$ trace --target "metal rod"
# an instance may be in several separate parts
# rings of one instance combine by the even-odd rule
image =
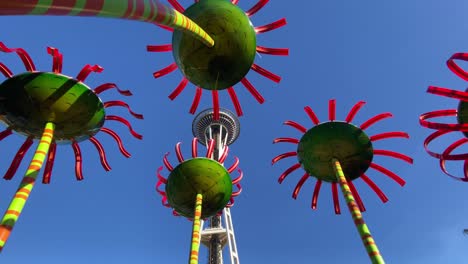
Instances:
[[[38,174],[41,169],[50,147],[53,137],[55,125],[49,121],[45,126],[44,130],[37,148],[28,168],[11,202],[0,223],[0,251],[2,250],[10,235],[12,230],[18,219],[34,186]]]
[[[371,260],[372,264],[383,264],[385,263],[375,242],[363,218],[360,210],[350,189],[340,163],[337,159],[332,159],[333,167],[335,171],[336,175],[350,212],[354,221],[356,227],[360,235],[362,241]]]

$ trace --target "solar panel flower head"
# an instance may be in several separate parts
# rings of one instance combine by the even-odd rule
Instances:
[[[162,197],[162,202],[164,206],[173,208],[173,214],[177,216],[179,215],[193,219],[192,247],[190,257],[190,263],[198,263],[199,235],[201,223],[200,220],[206,218],[219,214],[226,207],[232,207],[234,204],[234,198],[240,194],[242,189],[239,183],[243,176],[242,171],[238,169],[239,176],[232,180],[230,174],[236,170],[239,164],[238,158],[236,158],[233,164],[227,169],[222,165],[227,157],[229,149],[226,145],[219,157],[214,157],[215,141],[211,140],[208,142],[206,155],[203,157],[198,156],[198,141],[195,137],[192,141],[192,159],[185,160],[180,148],[181,142],[177,143],[175,149],[177,158],[180,163],[174,168],[168,160],[169,152],[164,156],[163,161],[166,168],[171,174],[166,178],[160,174],[164,167],[162,165],[157,172],[158,181],[156,185],[156,190]],[[165,191],[159,188],[165,183]],[[233,192],[233,186],[236,186],[237,190]]]
[[[436,130],[425,139],[424,143],[424,147],[427,153],[431,156],[439,159],[439,165],[444,173],[454,179],[465,182],[468,182],[468,153],[452,154],[463,145],[468,142],[468,89],[464,92],[435,86],[429,86],[427,92],[433,94],[456,99],[460,101],[458,105],[457,109],[451,109],[437,110],[425,113],[420,116],[420,124],[424,127]],[[433,141],[442,136],[453,132],[462,132],[464,137],[452,143],[440,154],[429,149],[429,144]],[[455,53],[447,62],[447,66],[451,71],[464,80],[468,81],[468,73],[456,64],[455,60],[459,60],[468,61],[468,53]],[[446,161],[464,161],[463,169],[464,173],[463,177],[459,177],[448,172],[446,165]],[[429,119],[443,117],[453,117],[454,115],[457,119],[457,123],[445,123],[429,121]]]
[[[203,89],[210,91],[212,95],[213,107],[215,111],[215,120],[219,119],[219,90],[227,90],[238,116],[244,115],[233,85],[241,82],[259,103],[263,103],[264,99],[251,82],[245,77],[250,69],[275,82],[279,82],[281,77],[254,63],[255,52],[273,55],[288,55],[288,49],[280,48],[270,48],[257,45],[256,34],[264,33],[285,26],[287,21],[283,18],[267,25],[255,27],[251,24],[249,17],[255,14],[267,4],[269,0],[261,0],[245,13],[237,5],[238,1],[214,0],[203,0],[197,1],[186,10],[181,6],[177,0],[169,0],[175,9],[181,12],[203,28],[214,39],[215,43],[213,47],[208,47],[196,41],[190,36],[177,32],[173,32],[172,44],[160,45],[150,45],[147,49],[152,52],[165,52],[172,51],[175,62],[153,74],[156,79],[170,73],[179,68],[184,76],[180,83],[169,96],[172,101],[184,90],[189,81],[197,86],[194,98],[189,112],[195,114],[201,98]]]
[[[143,137],[135,132],[128,121],[122,117],[114,115],[106,115],[106,109],[114,106],[125,107],[135,118],[142,119],[142,115],[134,113],[124,101],[114,101],[102,102],[98,96],[101,92],[111,89],[116,89],[123,95],[132,95],[129,91],[120,91],[114,83],[105,83],[92,90],[84,82],[88,75],[93,72],[100,72],[104,69],[97,65],[85,65],[76,77],[70,77],[62,74],[62,55],[56,48],[48,47],[47,51],[52,57],[53,63],[51,72],[37,71],[33,62],[27,52],[21,48],[9,48],[0,41],[0,51],[8,53],[17,53],[28,71],[14,75],[8,67],[0,62],[0,71],[7,79],[0,84],[0,117],[7,126],[6,130],[0,133],[0,140],[12,134],[13,131],[26,136],[26,140],[16,154],[4,177],[7,181],[13,178],[23,158],[35,139],[39,141],[37,149],[22,181],[0,225],[0,250],[2,249],[28,198],[44,162],[46,161],[42,183],[50,183],[51,175],[56,152],[56,143],[71,144],[75,155],[75,172],[77,180],[82,180],[82,156],[79,143],[88,140],[95,146],[99,154],[102,166],[107,172],[111,169],[107,161],[104,148],[95,135],[101,131],[111,136],[117,143],[122,154],[130,158],[130,153],[125,149],[118,134],[112,130],[103,126],[107,120],[117,121],[127,126],[133,136],[139,140]]]
[[[352,181],[361,178],[379,197],[383,202],[387,202],[388,198],[374,182],[365,173],[369,167],[378,171],[389,177],[402,186],[406,184],[404,180],[389,170],[373,162],[373,155],[381,155],[396,158],[411,164],[413,159],[401,153],[380,149],[374,149],[373,143],[380,140],[390,138],[410,138],[407,133],[398,131],[381,133],[369,137],[364,131],[374,124],[386,118],[392,117],[392,113],[382,113],[369,119],[359,126],[354,126],[351,122],[359,110],[366,102],[362,101],[355,104],[349,112],[344,122],[336,121],[335,100],[331,99],[329,103],[329,121],[321,123],[311,108],[307,106],[304,110],[313,123],[313,127],[309,129],[294,121],[286,121],[284,124],[292,127],[303,133],[301,139],[286,137],[274,139],[274,143],[290,143],[297,144],[297,150],[281,154],[272,159],[273,164],[285,158],[296,157],[299,161],[284,171],[278,179],[279,183],[283,182],[289,174],[302,167],[305,171],[294,190],[292,196],[295,200],[304,184],[311,176],[317,179],[313,193],[311,207],[316,210],[319,193],[323,182],[330,182],[331,186],[335,213],[340,215],[340,208],[338,196],[338,186],[339,184],[362,240],[373,263],[384,263],[379,251],[361,215],[361,211],[365,211],[364,205]]]

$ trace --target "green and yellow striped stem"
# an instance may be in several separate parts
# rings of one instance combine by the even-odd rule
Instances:
[[[201,28],[191,20],[179,12],[161,3],[157,0],[76,0],[72,1],[56,0],[20,0],[10,1],[2,0],[0,3],[0,15],[46,15],[69,16],[83,16],[106,17],[127,19],[141,21],[163,25],[179,30],[190,33],[210,47],[214,46],[214,40]]]
[[[200,244],[200,235],[201,223],[202,205],[202,201],[203,197],[202,194],[197,194],[196,199],[195,205],[195,209],[193,223],[192,237],[191,244],[191,248],[190,255],[189,264],[198,264],[198,259]]]
[[[46,125],[38,146],[27,170],[20,184],[20,185],[0,223],[0,251],[2,250],[15,224],[16,223],[33,188],[38,174],[41,169],[50,147],[53,137],[55,125],[49,122]]]
[[[361,237],[361,239],[373,264],[384,264],[385,262],[382,257],[376,244],[363,218],[358,206],[350,189],[345,176],[342,169],[339,161],[333,158],[333,163],[334,169],[347,204],[353,219],[356,227]]]

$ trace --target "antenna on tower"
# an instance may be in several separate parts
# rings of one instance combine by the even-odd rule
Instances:
[[[240,133],[240,123],[236,115],[227,109],[219,108],[219,118],[215,118],[215,112],[213,108],[209,108],[200,112],[194,119],[192,125],[192,130],[193,134],[201,144],[207,146],[207,142],[214,139],[215,145],[212,158],[217,159],[224,152],[224,148],[232,144],[238,137]],[[222,253],[224,246],[229,245],[230,259],[232,264],[240,264],[239,260],[230,209],[226,207],[223,209],[224,223],[225,227],[223,227],[221,216],[216,216],[210,217],[208,226],[203,228],[201,232],[201,243],[209,248],[209,264],[223,264],[223,258]]]

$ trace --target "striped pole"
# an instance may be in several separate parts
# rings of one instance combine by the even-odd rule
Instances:
[[[192,234],[191,247],[190,255],[189,264],[198,264],[198,259],[200,244],[200,231],[201,225],[202,203],[202,198],[203,200],[202,194],[197,194],[196,198],[194,215],[193,224]]]
[[[201,28],[195,23],[184,15],[177,11],[161,3],[157,0],[80,0],[76,1],[40,0],[2,1],[0,3],[0,15],[45,15],[68,16],[78,16],[107,17],[127,19],[148,22],[162,25],[189,33],[210,47],[214,46],[214,40]]]
[[[22,180],[18,189],[0,223],[0,251],[2,250],[14,226],[17,221],[32,190],[37,176],[41,168],[49,150],[50,145],[52,141],[55,125],[49,122],[46,125],[38,146],[27,170]]]
[[[385,262],[382,257],[376,244],[363,218],[358,206],[350,189],[345,176],[342,169],[339,161],[333,158],[334,169],[340,185],[343,194],[353,219],[356,227],[361,237],[361,239],[373,264],[384,264]]]

